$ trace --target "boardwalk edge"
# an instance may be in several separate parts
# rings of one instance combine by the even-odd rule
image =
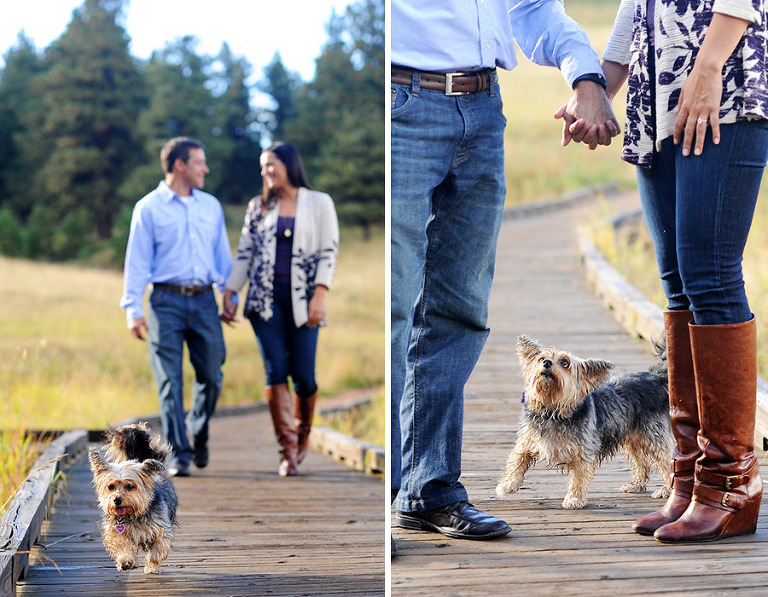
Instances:
[[[578,241],[582,267],[586,280],[593,290],[629,334],[643,339],[652,344],[663,337],[663,311],[643,294],[628,282],[610,265],[605,257],[589,239],[585,230],[581,228],[578,232]],[[768,447],[768,383],[758,376],[756,425],[755,432],[755,449],[765,451]],[[641,216],[641,210],[637,208],[614,216],[609,219],[615,230]]]
[[[28,567],[31,548],[40,537],[43,523],[47,516],[52,505],[51,500],[55,487],[66,464],[78,457],[87,447],[89,434],[85,431],[79,430],[65,433],[52,441],[35,462],[31,472],[15,493],[0,521],[0,595],[5,596],[15,595],[17,581],[24,576]]]

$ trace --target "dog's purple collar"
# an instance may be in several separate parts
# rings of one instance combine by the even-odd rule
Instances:
[[[525,402],[525,394],[526,393],[522,392],[521,397],[521,404],[524,404]]]

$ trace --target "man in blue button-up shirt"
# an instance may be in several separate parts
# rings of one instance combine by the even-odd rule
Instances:
[[[150,357],[158,387],[163,432],[173,448],[174,462],[169,473],[179,476],[188,476],[191,459],[201,468],[207,465],[209,423],[221,390],[222,375],[221,368],[225,358],[225,347],[213,286],[223,287],[233,264],[221,205],[215,197],[201,190],[208,170],[203,146],[196,140],[182,137],[170,140],[161,151],[161,162],[166,176],[156,189],[137,202],[133,213],[124,269],[124,291],[119,305],[126,309],[129,332],[140,340],[149,339]],[[192,446],[187,436],[183,399],[182,359],[184,341],[188,348],[196,379],[189,418]],[[152,285],[147,315],[143,311],[143,299],[147,283]]]
[[[604,91],[605,83],[599,60],[584,32],[566,15],[560,0],[391,0],[391,316],[392,492],[397,526],[441,533],[456,538],[489,539],[510,533],[509,525],[473,507],[460,480],[464,384],[473,370],[489,332],[486,325],[496,246],[506,194],[503,151],[505,125],[496,68],[511,70],[516,66],[515,43],[532,62],[558,67],[575,94],[556,114],[564,120],[563,143],[582,140],[592,148],[607,143],[620,130]],[[571,131],[570,125],[578,121],[586,126]]]

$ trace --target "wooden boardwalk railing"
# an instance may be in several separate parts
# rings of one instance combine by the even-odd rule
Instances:
[[[17,595],[113,596],[122,595],[161,595],[167,597],[191,594],[210,596],[229,595],[385,595],[385,503],[382,477],[366,475],[311,450],[295,478],[280,478],[277,474],[278,454],[268,413],[264,410],[252,414],[213,418],[211,432],[211,462],[205,470],[192,469],[193,477],[173,479],[179,499],[179,526],[174,547],[159,576],[145,575],[141,569],[119,573],[103,548],[97,527],[99,515],[86,458],[80,457],[66,475],[66,491],[43,526],[42,538],[32,551],[26,577],[17,586]]]
[[[522,386],[515,350],[517,336],[523,333],[581,356],[605,357],[615,363],[617,370],[641,370],[654,362],[648,342],[628,335],[587,285],[580,264],[575,228],[601,211],[580,201],[578,206],[507,219],[502,228],[497,257],[497,270],[491,301],[490,338],[477,367],[467,386],[462,480],[474,505],[507,521],[513,529],[508,537],[488,542],[453,540],[440,535],[394,528],[393,533],[400,552],[391,563],[391,596],[517,595],[529,597],[547,596],[724,595],[768,595],[768,500],[764,501],[758,532],[754,535],[708,544],[684,546],[664,545],[631,532],[631,522],[661,505],[649,495],[659,481],[654,478],[647,494],[622,494],[618,488],[629,479],[629,466],[618,458],[602,465],[588,495],[589,506],[575,511],[561,509],[568,477],[540,465],[529,471],[523,488],[516,494],[499,499],[494,496],[496,482],[515,439]],[[615,195],[608,203],[615,212],[639,205],[635,193]],[[768,463],[761,452],[764,474],[768,479]]]

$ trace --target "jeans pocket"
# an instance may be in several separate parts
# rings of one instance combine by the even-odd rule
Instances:
[[[407,111],[414,101],[415,97],[408,86],[402,85],[392,85],[391,90],[391,116],[395,117]]]

